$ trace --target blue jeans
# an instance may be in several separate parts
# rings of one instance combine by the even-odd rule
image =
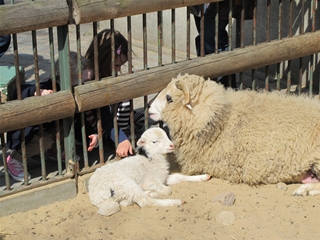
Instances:
[[[0,36],[0,57],[6,52],[10,45],[11,37],[10,35],[3,35],[5,36]],[[0,5],[4,5],[4,1],[2,0],[0,0]]]

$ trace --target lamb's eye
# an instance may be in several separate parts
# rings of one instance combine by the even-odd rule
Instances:
[[[174,102],[173,101],[170,95],[166,95],[166,99],[168,103]]]
[[[152,141],[153,144],[155,144],[159,141]]]

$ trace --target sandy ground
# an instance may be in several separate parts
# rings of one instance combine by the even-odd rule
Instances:
[[[219,179],[212,179],[206,182],[191,183],[187,182],[172,186],[173,193],[169,198],[179,198],[187,202],[179,207],[154,207],[140,208],[136,205],[123,208],[120,212],[108,217],[96,214],[97,208],[91,204],[87,193],[79,193],[76,198],[66,201],[56,203],[23,213],[18,213],[0,218],[0,239],[138,239],[216,239],[220,240],[227,239],[233,240],[246,239],[317,239],[320,221],[319,215],[320,201],[320,196],[312,197],[291,197],[292,193],[300,184],[287,185],[286,191],[274,185],[267,185],[256,187],[250,187],[246,185],[234,185]],[[236,200],[232,206],[224,206],[219,202],[213,202],[212,197],[227,192],[234,192]],[[228,223],[219,222],[219,216],[223,212],[235,217]]]

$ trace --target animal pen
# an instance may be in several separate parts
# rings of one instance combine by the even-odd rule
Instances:
[[[81,130],[83,142],[82,147],[77,148],[75,142],[74,116],[75,112],[83,112],[130,99],[131,105],[130,123],[133,127],[133,110],[139,108],[145,113],[145,128],[148,128],[148,102],[151,96],[164,88],[172,78],[181,73],[197,74],[215,80],[222,76],[236,74],[238,91],[248,88],[254,90],[261,89],[281,91],[285,94],[307,94],[311,96],[319,95],[319,61],[320,43],[319,22],[316,17],[319,13],[318,1],[314,0],[224,0],[229,3],[228,50],[223,52],[205,55],[204,50],[204,15],[201,13],[200,54],[198,58],[194,50],[194,39],[198,34],[194,29],[194,22],[190,7],[196,3],[201,5],[203,11],[206,1],[198,0],[171,1],[167,0],[146,1],[136,0],[123,1],[89,0],[62,0],[10,1],[0,7],[0,35],[12,34],[11,47],[1,60],[0,76],[5,68],[14,70],[12,81],[3,83],[0,101],[0,131],[2,151],[0,169],[0,201],[10,195],[73,178],[75,190],[79,176],[92,172],[114,156],[114,146],[102,138],[101,119],[98,115],[99,148],[88,154],[86,147],[87,143],[84,124]],[[79,80],[79,85],[72,89],[70,81],[69,51],[78,52],[78,73],[81,68],[80,57],[93,39],[95,46],[95,56],[97,60],[97,33],[104,28],[119,30],[129,41],[129,55],[128,64],[122,68],[122,74],[117,77],[113,65],[113,76],[101,80],[96,73],[96,79],[83,85]],[[25,176],[24,182],[16,182],[9,176],[6,159],[10,149],[6,145],[6,132],[35,125],[39,125],[40,137],[43,133],[42,123],[56,122],[56,148],[58,156],[57,162],[47,162],[41,137],[39,142],[41,153],[32,159],[26,159],[25,139],[22,139],[22,150],[24,173],[30,172],[32,176],[30,180]],[[54,62],[59,58],[60,64],[61,89],[47,96],[27,98],[21,101],[21,83],[34,81],[39,92],[39,82],[50,75],[55,76]],[[17,89],[18,100],[10,100],[11,87]],[[134,146],[135,130],[131,127],[131,141]],[[218,9],[221,1],[210,1]],[[62,161],[61,155],[64,148],[66,161]],[[217,9],[215,18],[218,23],[219,13]],[[75,160],[76,154],[80,155],[80,161]],[[19,19],[15,16],[19,11]],[[113,121],[117,123],[117,115]]]

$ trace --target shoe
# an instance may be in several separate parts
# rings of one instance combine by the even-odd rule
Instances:
[[[53,153],[51,153],[47,151],[46,154],[46,158],[48,158],[48,160],[55,161],[57,161],[58,160],[56,152],[55,154]],[[65,153],[63,150],[61,158],[64,163],[65,160]],[[80,156],[76,155],[76,160],[77,162],[80,161]]]
[[[7,158],[7,163],[9,175],[15,180],[20,182],[24,181],[24,170],[22,162],[19,161],[13,158],[9,155]],[[31,179],[31,176],[28,172],[28,179]]]

